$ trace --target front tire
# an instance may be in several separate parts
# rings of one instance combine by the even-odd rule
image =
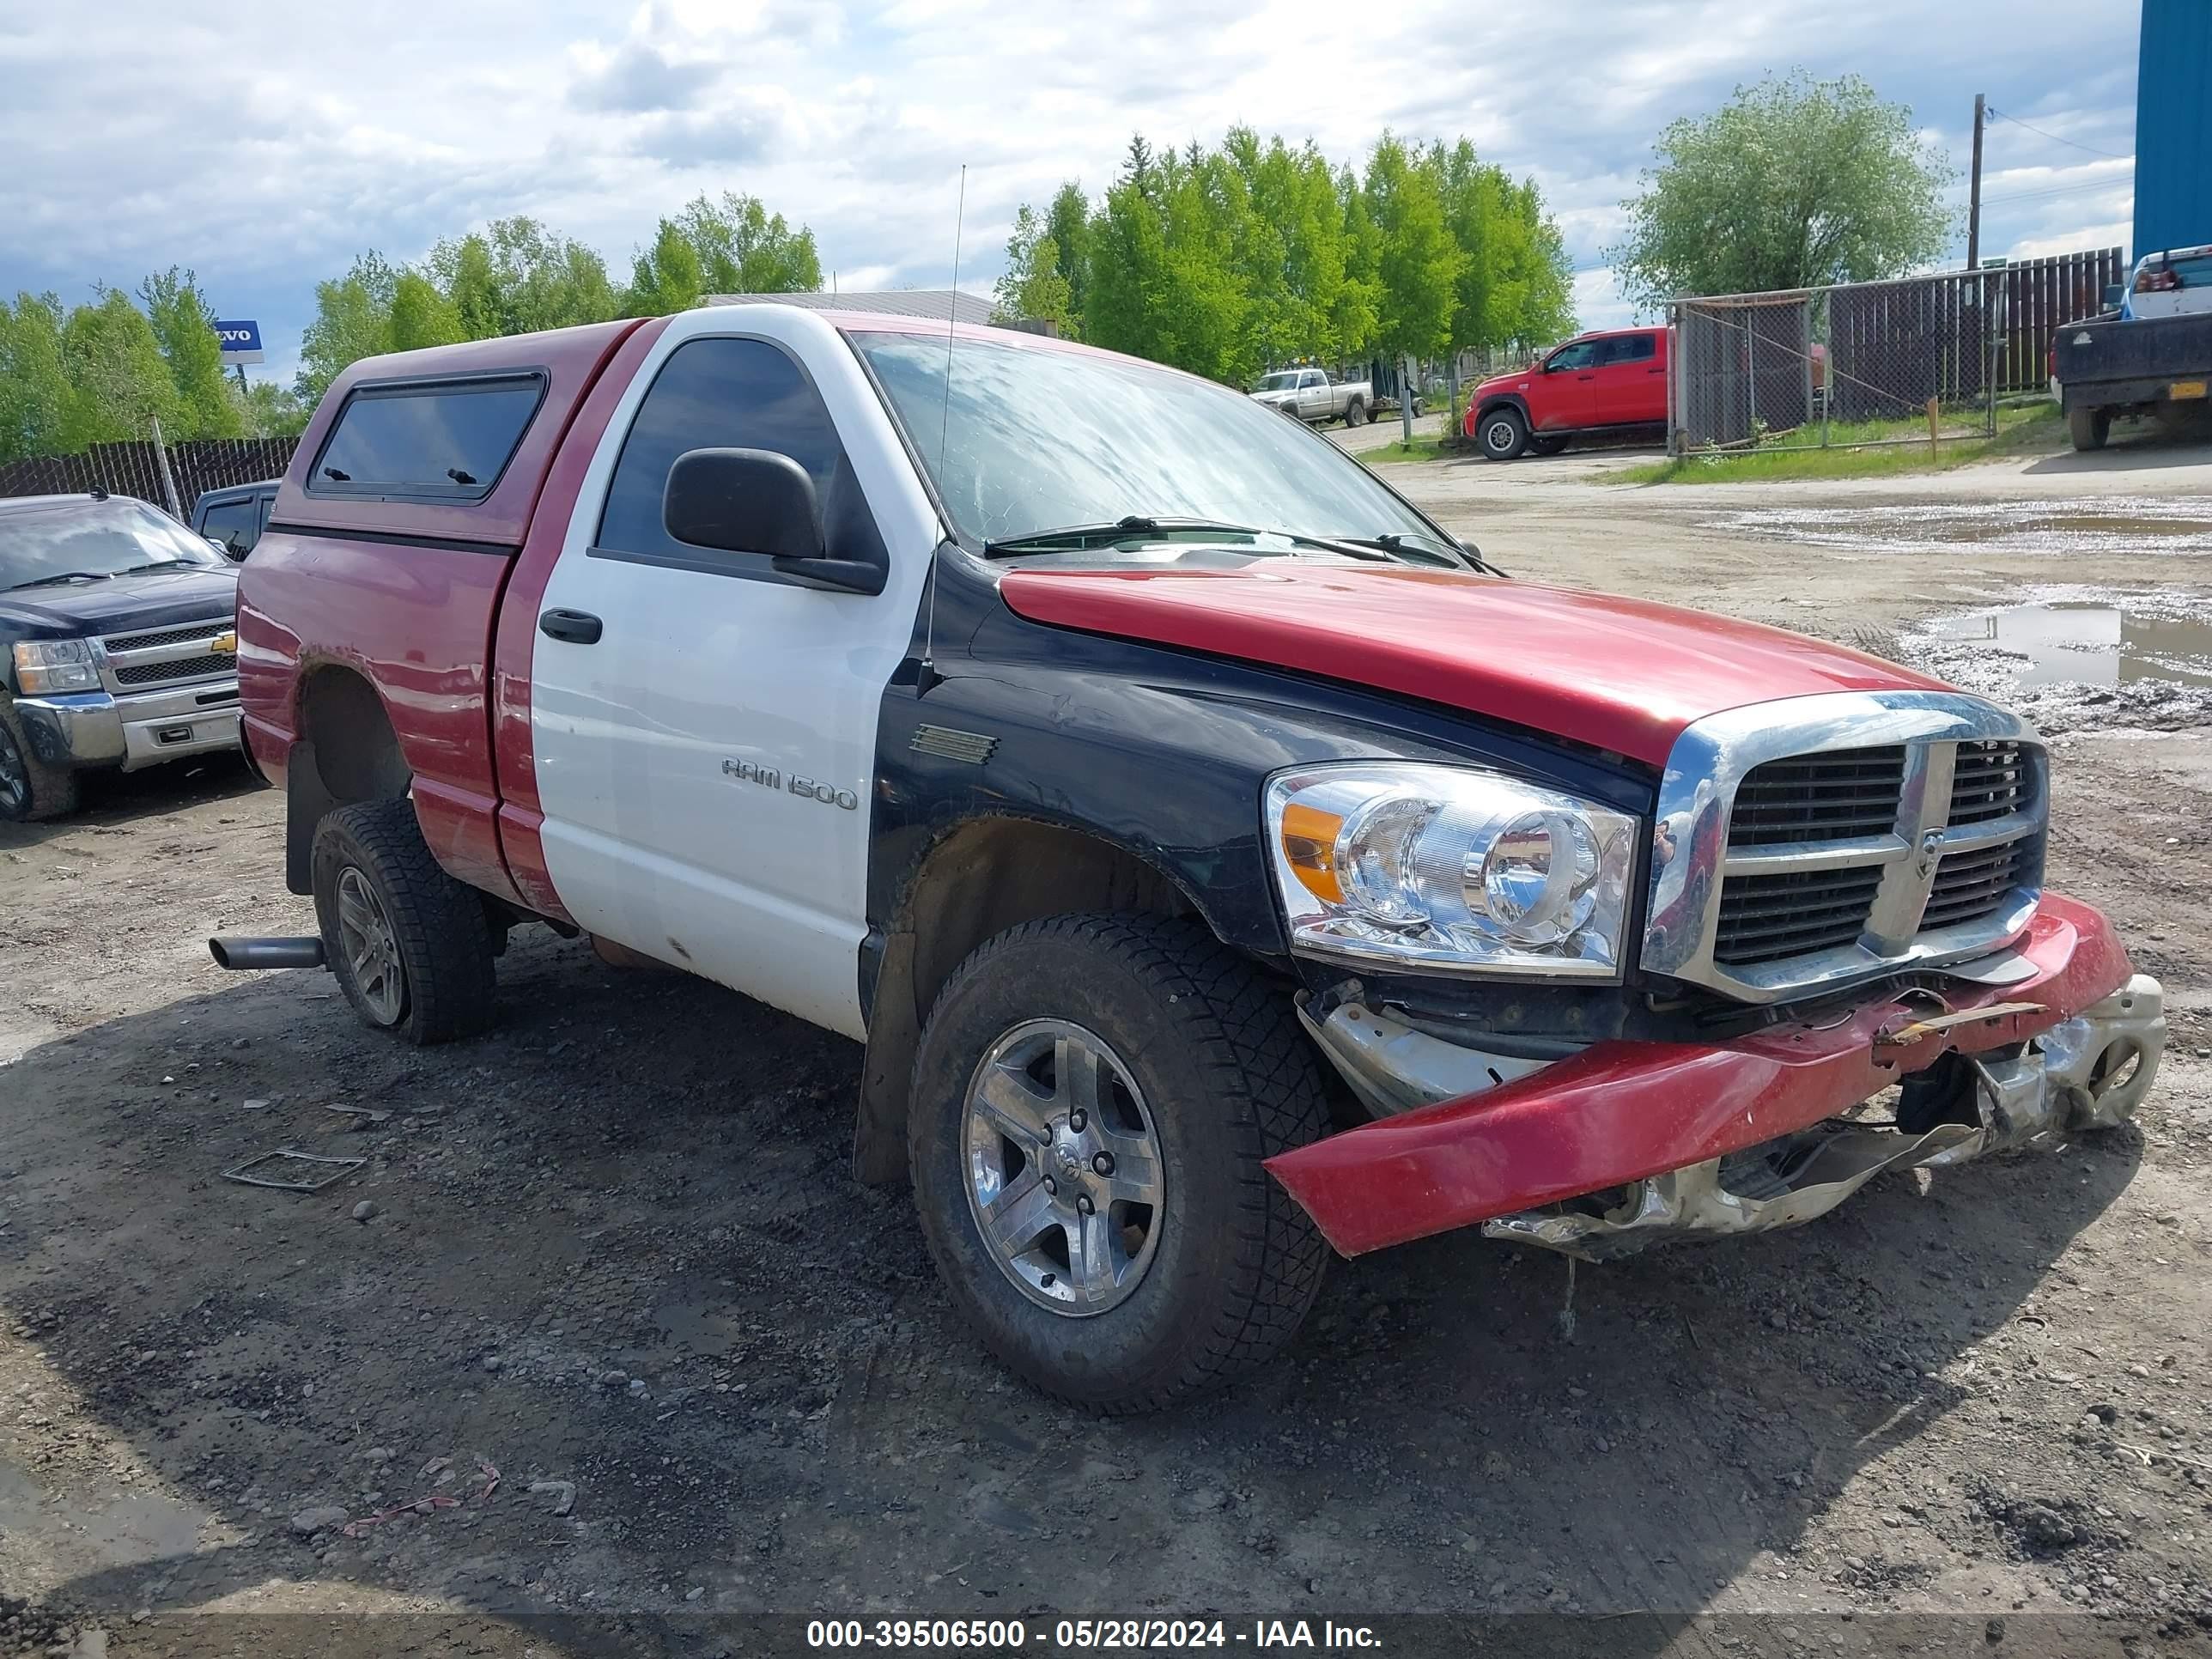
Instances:
[[[1106,1414],[1155,1410],[1222,1382],[1277,1355],[1294,1335],[1320,1286],[1328,1250],[1316,1229],[1262,1167],[1265,1158],[1317,1137],[1327,1123],[1321,1077],[1286,994],[1194,923],[1137,915],[1068,915],[1028,923],[985,943],[954,973],[932,1009],[918,1052],[908,1129],[915,1200],[927,1247],[951,1299],[1000,1362],[1047,1394]]]
[[[2081,406],[2069,411],[2068,422],[2073,447],[2079,452],[2092,452],[2104,447],[2109,436],[2111,416],[2107,409]]]
[[[33,751],[24,725],[10,702],[0,694],[0,821],[21,823],[45,820],[65,815],[74,810],[78,801],[78,777],[72,769],[40,760]]]
[[[362,1022],[422,1046],[478,1034],[492,1021],[495,944],[480,897],[440,867],[424,842],[410,799],[350,804],[327,815],[316,830],[313,862],[314,896],[326,962]]]
[[[1496,461],[1511,460],[1521,454],[1527,444],[1529,432],[1525,421],[1517,410],[1507,405],[1485,413],[1480,419],[1477,428],[1479,447],[1486,459]]]

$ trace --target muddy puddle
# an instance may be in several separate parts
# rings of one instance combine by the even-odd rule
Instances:
[[[1844,507],[1776,507],[1729,514],[1709,521],[1706,527],[1869,555],[1977,548],[2013,555],[2075,556],[2112,553],[2166,556],[2212,554],[2212,497],[2158,498],[2112,496],[2044,501],[1958,501]]]
[[[2059,600],[2032,603],[1936,619],[1926,625],[1927,636],[1940,641],[1991,646],[2011,659],[2014,684],[2028,688],[2070,683],[2107,687],[2149,679],[2212,689],[2212,620],[2144,614],[2124,605],[2088,600]]]
[[[2016,601],[1944,614],[1924,622],[1898,641],[1905,659],[1966,690],[1994,696],[2019,708],[2048,732],[2091,726],[2141,726],[2166,730],[2212,724],[2212,601],[2172,591],[2134,592],[2056,586],[2027,590]]]

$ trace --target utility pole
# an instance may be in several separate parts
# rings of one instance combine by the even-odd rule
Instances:
[[[1985,94],[1978,93],[1975,97],[1971,170],[1969,217],[1967,237],[1966,266],[1969,270],[1978,270],[1984,145],[1985,118]]]

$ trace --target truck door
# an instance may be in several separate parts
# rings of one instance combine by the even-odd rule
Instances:
[[[1580,340],[1565,344],[1547,359],[1539,375],[1533,379],[1528,396],[1531,426],[1538,431],[1576,429],[1591,424],[1596,357],[1602,341]]]
[[[1656,423],[1666,419],[1666,368],[1652,331],[1613,336],[1597,343],[1600,349],[1590,386],[1592,394],[1589,425]]]
[[[1328,413],[1330,396],[1327,375],[1319,370],[1305,370],[1300,375],[1298,396],[1298,412],[1302,419],[1310,422],[1322,420]]]
[[[858,993],[880,698],[908,647],[939,522],[875,394],[842,339],[818,316],[736,307],[697,309],[674,318],[647,358],[597,447],[544,597],[531,666],[531,732],[547,874],[568,911],[588,930],[852,1036],[864,1036]],[[885,592],[872,596],[798,586],[762,557],[691,547],[668,536],[660,513],[668,471],[682,453],[712,446],[769,449],[795,459],[815,483],[834,557],[882,547],[890,562]]]

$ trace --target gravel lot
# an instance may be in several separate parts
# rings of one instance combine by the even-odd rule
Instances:
[[[724,1612],[1017,1616],[1223,1611],[1316,1620],[1397,1611],[1608,1613],[1604,1651],[2197,1652],[2212,1632],[2212,714],[2179,670],[2022,695],[2054,733],[2056,883],[2108,908],[2168,992],[2175,1045],[2139,1128],[2049,1154],[1887,1179],[1802,1231],[1591,1269],[1459,1236],[1337,1267],[1306,1337],[1275,1373],[1179,1415],[1099,1424],[1046,1404],[1000,1375],[946,1313],[902,1196],[860,1189],[845,1173],[859,1050],[699,981],[611,969],[539,929],[514,936],[495,1035],[423,1054],[370,1036],[318,975],[223,975],[204,960],[208,933],[307,931],[309,908],[281,888],[281,801],[225,766],[110,781],[69,822],[0,836],[0,1654],[64,1644],[151,1652],[737,1650],[744,1638],[679,1616]],[[1620,489],[1599,481],[1612,458],[1394,467],[1389,475],[1516,574],[1704,605],[1901,653],[2008,696],[2021,664],[1925,625],[2052,591],[2212,614],[2212,552],[2189,545],[2195,512],[2212,528],[2212,452],[2123,447],[2110,453],[1859,485]],[[366,1160],[336,1186],[304,1198],[223,1182],[223,1168],[282,1146]],[[461,1503],[338,1529],[428,1493]],[[592,1627],[531,1623],[556,1613],[614,1616]]]

